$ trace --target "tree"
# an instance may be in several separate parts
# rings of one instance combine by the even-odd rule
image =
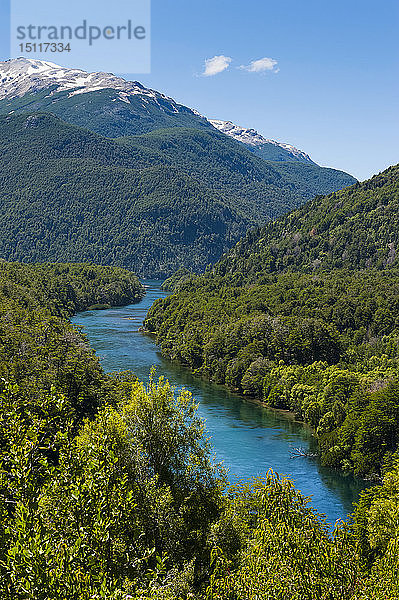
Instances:
[[[220,514],[224,476],[220,466],[213,462],[202,422],[196,415],[196,406],[189,392],[183,391],[175,396],[168,382],[161,380],[155,383],[152,374],[148,386],[136,382],[132,384],[131,398],[119,409],[105,406],[93,421],[87,421],[79,435],[62,450],[58,467],[30,504],[17,502],[14,518],[8,529],[8,550],[1,563],[3,579],[12,598],[25,600],[26,589],[34,600],[91,598],[95,594],[135,593],[146,581],[161,588],[178,577],[177,571],[190,573],[191,580],[198,578],[209,561],[208,530]]]

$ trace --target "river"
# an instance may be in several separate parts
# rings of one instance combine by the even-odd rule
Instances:
[[[345,519],[348,513],[352,511],[352,503],[357,501],[360,491],[366,487],[366,482],[320,466],[318,459],[301,457],[292,458],[292,449],[299,447],[311,450],[315,447],[315,441],[309,428],[288,414],[268,409],[228,391],[222,387],[192,376],[189,370],[163,358],[151,337],[139,331],[148,310],[155,300],[168,295],[160,289],[161,281],[144,281],[148,293],[140,303],[101,311],[88,311],[77,314],[71,321],[76,325],[81,326],[100,359],[105,371],[131,370],[142,380],[146,381],[152,365],[156,366],[157,374],[165,376],[177,389],[184,387],[190,390],[199,403],[199,413],[206,421],[206,427],[218,460],[222,460],[229,471],[230,481],[264,474],[270,468],[279,473],[290,477],[296,486],[304,495],[312,497],[312,505],[321,513],[325,514],[330,527],[338,519]]]

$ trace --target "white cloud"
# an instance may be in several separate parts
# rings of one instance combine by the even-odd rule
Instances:
[[[267,71],[276,73],[279,72],[279,68],[276,67],[277,61],[271,58],[265,57],[260,59],[252,61],[249,65],[243,65],[238,68],[245,70],[249,72],[263,72]]]
[[[217,74],[222,72],[227,69],[232,61],[232,58],[223,55],[219,55],[209,59],[205,59],[205,69],[202,75],[205,76],[213,76]]]

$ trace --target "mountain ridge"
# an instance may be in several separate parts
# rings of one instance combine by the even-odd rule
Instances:
[[[313,164],[317,164],[312,160],[308,154],[289,144],[265,138],[254,129],[244,128],[235,124],[230,121],[225,121],[214,119],[209,119],[209,122],[220,131],[243,144],[257,155],[266,160],[290,160],[303,162]]]
[[[48,113],[17,114],[0,116],[0,255],[5,258],[33,262],[64,261],[74,258],[81,262],[87,260],[105,264],[124,265],[141,275],[163,277],[183,265],[197,271],[214,262],[252,226],[302,204],[304,197],[313,195],[319,186],[350,183],[350,177],[311,165],[266,163],[217,131],[176,128],[115,140],[67,123]],[[303,169],[310,181],[304,181]]]
[[[399,165],[394,165],[365,181],[325,196],[317,196],[298,209],[269,223],[264,227],[251,232],[224,256],[216,267],[219,274],[242,270],[253,280],[263,271],[278,272],[293,270],[303,270],[308,271],[336,268],[382,268],[399,264]]]
[[[85,127],[107,137],[117,137],[147,133],[155,129],[176,126],[203,129],[215,129],[242,144],[254,154],[267,161],[294,161],[316,164],[306,153],[289,144],[265,138],[253,129],[245,129],[230,122],[207,118],[195,109],[187,107],[162,93],[146,87],[137,81],[129,81],[110,73],[99,72],[89,73],[83,70],[65,68],[48,61],[33,60],[21,57],[0,63],[0,114],[23,111],[27,112],[40,111],[52,112],[64,120],[76,125]]]
[[[0,64],[0,89],[4,93],[0,105],[0,144],[2,175],[0,228],[2,232],[0,251],[6,259],[29,261],[91,261],[121,265],[136,270],[140,275],[165,276],[182,266],[198,271],[213,263],[251,227],[262,224],[301,205],[316,194],[330,192],[351,184],[356,180],[346,173],[321,167],[308,161],[279,160],[267,161],[230,136],[224,134],[198,113],[153,90],[149,90],[137,82],[128,82],[111,74],[65,69],[49,62],[18,59]]]
[[[79,69],[67,69],[50,62],[19,58],[0,63],[0,114],[8,114],[14,112],[30,112],[39,111],[52,112],[64,120],[72,124],[84,127],[108,137],[145,133],[159,127],[179,126],[201,128],[213,128],[209,121],[196,111],[178,103],[173,99],[157,91],[147,88],[137,81],[131,82],[110,73],[88,73]]]

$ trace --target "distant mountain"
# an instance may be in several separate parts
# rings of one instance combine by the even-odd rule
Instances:
[[[127,81],[109,73],[90,73],[77,69],[67,69],[50,62],[21,58],[0,62],[0,113],[44,111],[53,113],[70,123],[84,127],[108,137],[114,137],[144,133],[159,128],[178,126],[211,129],[211,124],[197,112],[156,91],[146,88],[137,81]]]
[[[19,58],[0,63],[0,114],[8,114],[12,112],[51,112],[69,123],[81,126],[108,137],[119,137],[145,133],[163,128],[180,127],[204,130],[217,130],[239,142],[259,157],[269,161],[296,161],[315,165],[307,154],[288,144],[266,139],[252,129],[244,129],[228,121],[208,119],[195,110],[180,104],[161,93],[145,87],[137,81],[129,81],[109,73],[88,73],[79,69],[68,69],[46,61]]]
[[[214,130],[190,130],[182,128],[172,128],[168,130],[159,130],[140,136],[120,138],[119,142],[132,148],[155,152],[159,162],[169,164],[206,184],[212,190],[223,195],[237,210],[241,211],[255,224],[263,223],[303,204],[304,200],[311,198],[317,194],[335,190],[353,184],[356,180],[345,173],[332,169],[322,168],[317,165],[297,162],[267,162],[257,157],[228,136]]]
[[[3,86],[0,92],[0,99],[21,97],[28,93],[57,86],[57,91],[71,91],[72,95],[77,95],[98,90],[110,88],[149,97],[155,99],[161,95],[144,88],[137,82],[129,82],[110,73],[89,73],[79,69],[70,69],[59,66],[54,63],[45,61],[21,58],[0,63],[0,78]]]
[[[309,155],[289,144],[278,142],[265,138],[255,130],[243,128],[234,124],[230,121],[226,121],[209,119],[209,122],[220,131],[246,146],[251,151],[265,160],[272,161],[297,161],[315,165],[316,163],[310,159]]]
[[[0,157],[0,234],[0,256],[13,260],[46,261],[93,260],[99,263],[124,265],[142,275],[164,276],[183,266],[198,271],[213,263],[251,227],[260,225],[299,206],[317,194],[328,193],[352,184],[356,180],[344,172],[319,167],[298,150],[270,145],[286,155],[284,160],[265,161],[237,140],[214,127],[206,118],[160,93],[106,73],[92,73],[60,67],[52,63],[21,58],[0,63]]]
[[[92,260],[98,263],[124,265],[141,275],[162,277],[183,266],[199,271],[215,261],[251,227],[301,204],[306,193],[312,196],[320,186],[349,183],[349,176],[310,165],[298,165],[299,171],[281,163],[278,169],[256,157],[229,138],[213,130],[206,131],[178,128],[117,140],[112,140],[64,122],[50,114],[34,113],[30,115],[14,114],[0,117],[0,256],[11,260],[34,261]]]

